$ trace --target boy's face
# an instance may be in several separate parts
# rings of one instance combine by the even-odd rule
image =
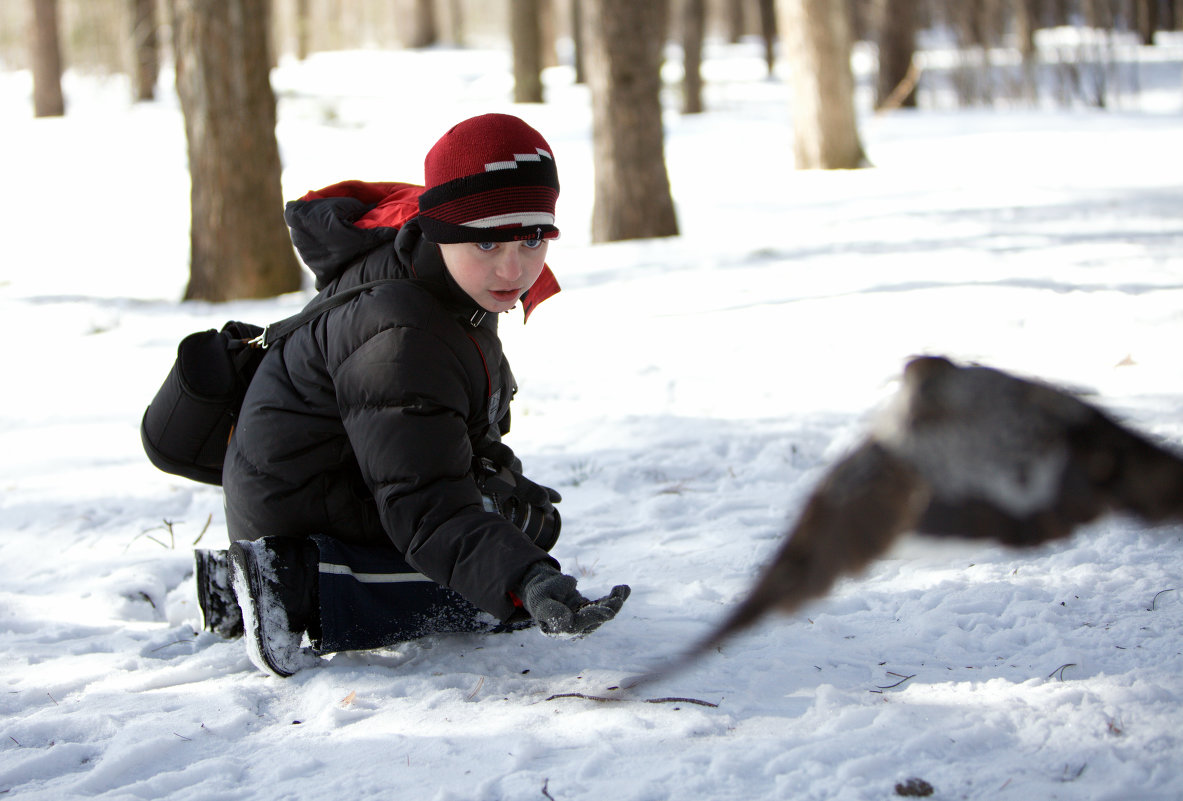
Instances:
[[[533,285],[543,270],[548,242],[542,238],[525,241],[439,244],[439,248],[448,271],[462,290],[487,311],[495,313],[505,312],[513,308],[521,295]]]

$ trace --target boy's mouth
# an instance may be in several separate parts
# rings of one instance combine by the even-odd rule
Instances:
[[[520,290],[516,289],[510,289],[508,290],[489,290],[490,295],[497,301],[502,302],[517,300],[520,294]]]

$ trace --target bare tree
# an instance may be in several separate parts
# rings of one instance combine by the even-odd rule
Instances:
[[[295,0],[294,19],[296,43],[296,58],[302,61],[307,58],[311,51],[311,35],[312,25],[310,4],[312,0]]]
[[[1033,64],[1036,53],[1035,32],[1038,26],[1039,0],[1011,0],[1014,33],[1018,49],[1024,65]]]
[[[156,0],[130,0],[130,11],[129,18],[131,23],[133,82],[134,97],[136,101],[149,101],[155,97],[155,87],[159,74],[160,67],[157,29]]]
[[[770,77],[774,75],[776,52],[776,42],[778,38],[778,33],[776,15],[776,0],[758,0],[761,35],[764,43],[764,49],[767,72]]]
[[[437,43],[439,38],[435,6],[435,0],[414,0],[410,22],[411,28],[405,45],[410,48],[419,48],[428,47]],[[512,4],[517,0],[511,0]]]
[[[62,64],[58,24],[58,0],[32,0],[32,29],[31,33],[34,113],[36,117],[62,116],[66,112],[61,84]]]
[[[1099,29],[1112,30],[1117,28],[1118,6],[1123,0],[1082,0],[1084,19],[1086,26]],[[1031,0],[1036,3],[1039,0]]]
[[[190,280],[184,297],[212,301],[271,296],[301,288],[301,273],[282,216],[281,168],[275,131],[276,101],[269,81],[268,6],[255,0],[175,0],[173,25],[177,66],[177,88],[185,120],[191,182]]]
[[[588,83],[592,96],[595,185],[592,238],[597,242],[677,235],[678,229],[665,162],[660,96],[660,71],[667,7],[665,0],[644,3],[631,0],[582,0]]]
[[[828,0],[785,0],[782,4],[786,54],[789,59],[793,102],[793,149],[797,169],[849,169],[865,166],[866,160],[858,132],[854,106],[854,85],[849,27],[845,3]]]
[[[542,63],[543,59],[542,46],[543,31],[541,13],[542,0],[510,0],[509,24],[513,59],[514,87],[514,101],[520,103],[543,103]]]
[[[1034,101],[1037,94],[1037,83],[1038,51],[1036,46],[1035,33],[1037,26],[1040,0],[1011,0],[1013,16],[1013,28],[1020,55],[1022,68],[1022,92],[1029,101]]]
[[[748,0],[722,0],[722,6],[728,41],[732,43],[740,42],[746,30],[746,21],[745,8]]]
[[[1158,5],[1156,0],[1133,0],[1133,16],[1136,30],[1142,45],[1153,45],[1156,32],[1158,28]]]
[[[449,41],[456,46],[463,46],[466,41],[466,21],[463,0],[448,0],[446,7],[448,20],[447,27]]]
[[[914,60],[917,26],[917,0],[878,0],[876,12],[879,32],[879,60],[876,97],[876,108],[916,107],[916,76]]]
[[[682,0],[681,19],[681,32],[684,74],[683,83],[683,113],[690,114],[703,112],[703,85],[701,69],[702,55],[705,32],[706,8],[705,0]]]
[[[584,65],[584,46],[582,0],[571,0],[570,10],[571,22],[571,33],[573,48],[574,83],[581,84],[587,82]]]

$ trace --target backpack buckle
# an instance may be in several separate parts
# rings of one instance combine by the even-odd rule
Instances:
[[[251,348],[266,349],[271,345],[267,340],[268,331],[270,326],[265,326],[262,333],[256,337],[247,341],[247,345]]]

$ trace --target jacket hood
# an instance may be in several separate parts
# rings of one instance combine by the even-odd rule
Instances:
[[[380,246],[394,240],[400,227],[417,213],[417,198],[424,188],[408,184],[346,181],[318,190],[310,191],[301,198],[286,204],[284,218],[290,229],[292,242],[301,258],[315,276],[318,290],[336,278],[360,257]]]
[[[349,180],[309,192],[299,199],[286,204],[284,217],[291,231],[291,239],[301,258],[313,273],[318,291],[337,278],[361,257],[379,247],[394,242],[403,228],[413,229],[417,235],[418,200],[425,187],[414,184]],[[435,275],[416,276],[415,263],[421,264],[447,284],[450,292],[462,292],[444,268],[436,246],[416,235],[412,247],[406,234],[397,246],[400,262],[412,270],[408,277],[435,278]],[[560,286],[547,265],[539,278],[521,299],[525,318],[544,300],[560,291]]]

